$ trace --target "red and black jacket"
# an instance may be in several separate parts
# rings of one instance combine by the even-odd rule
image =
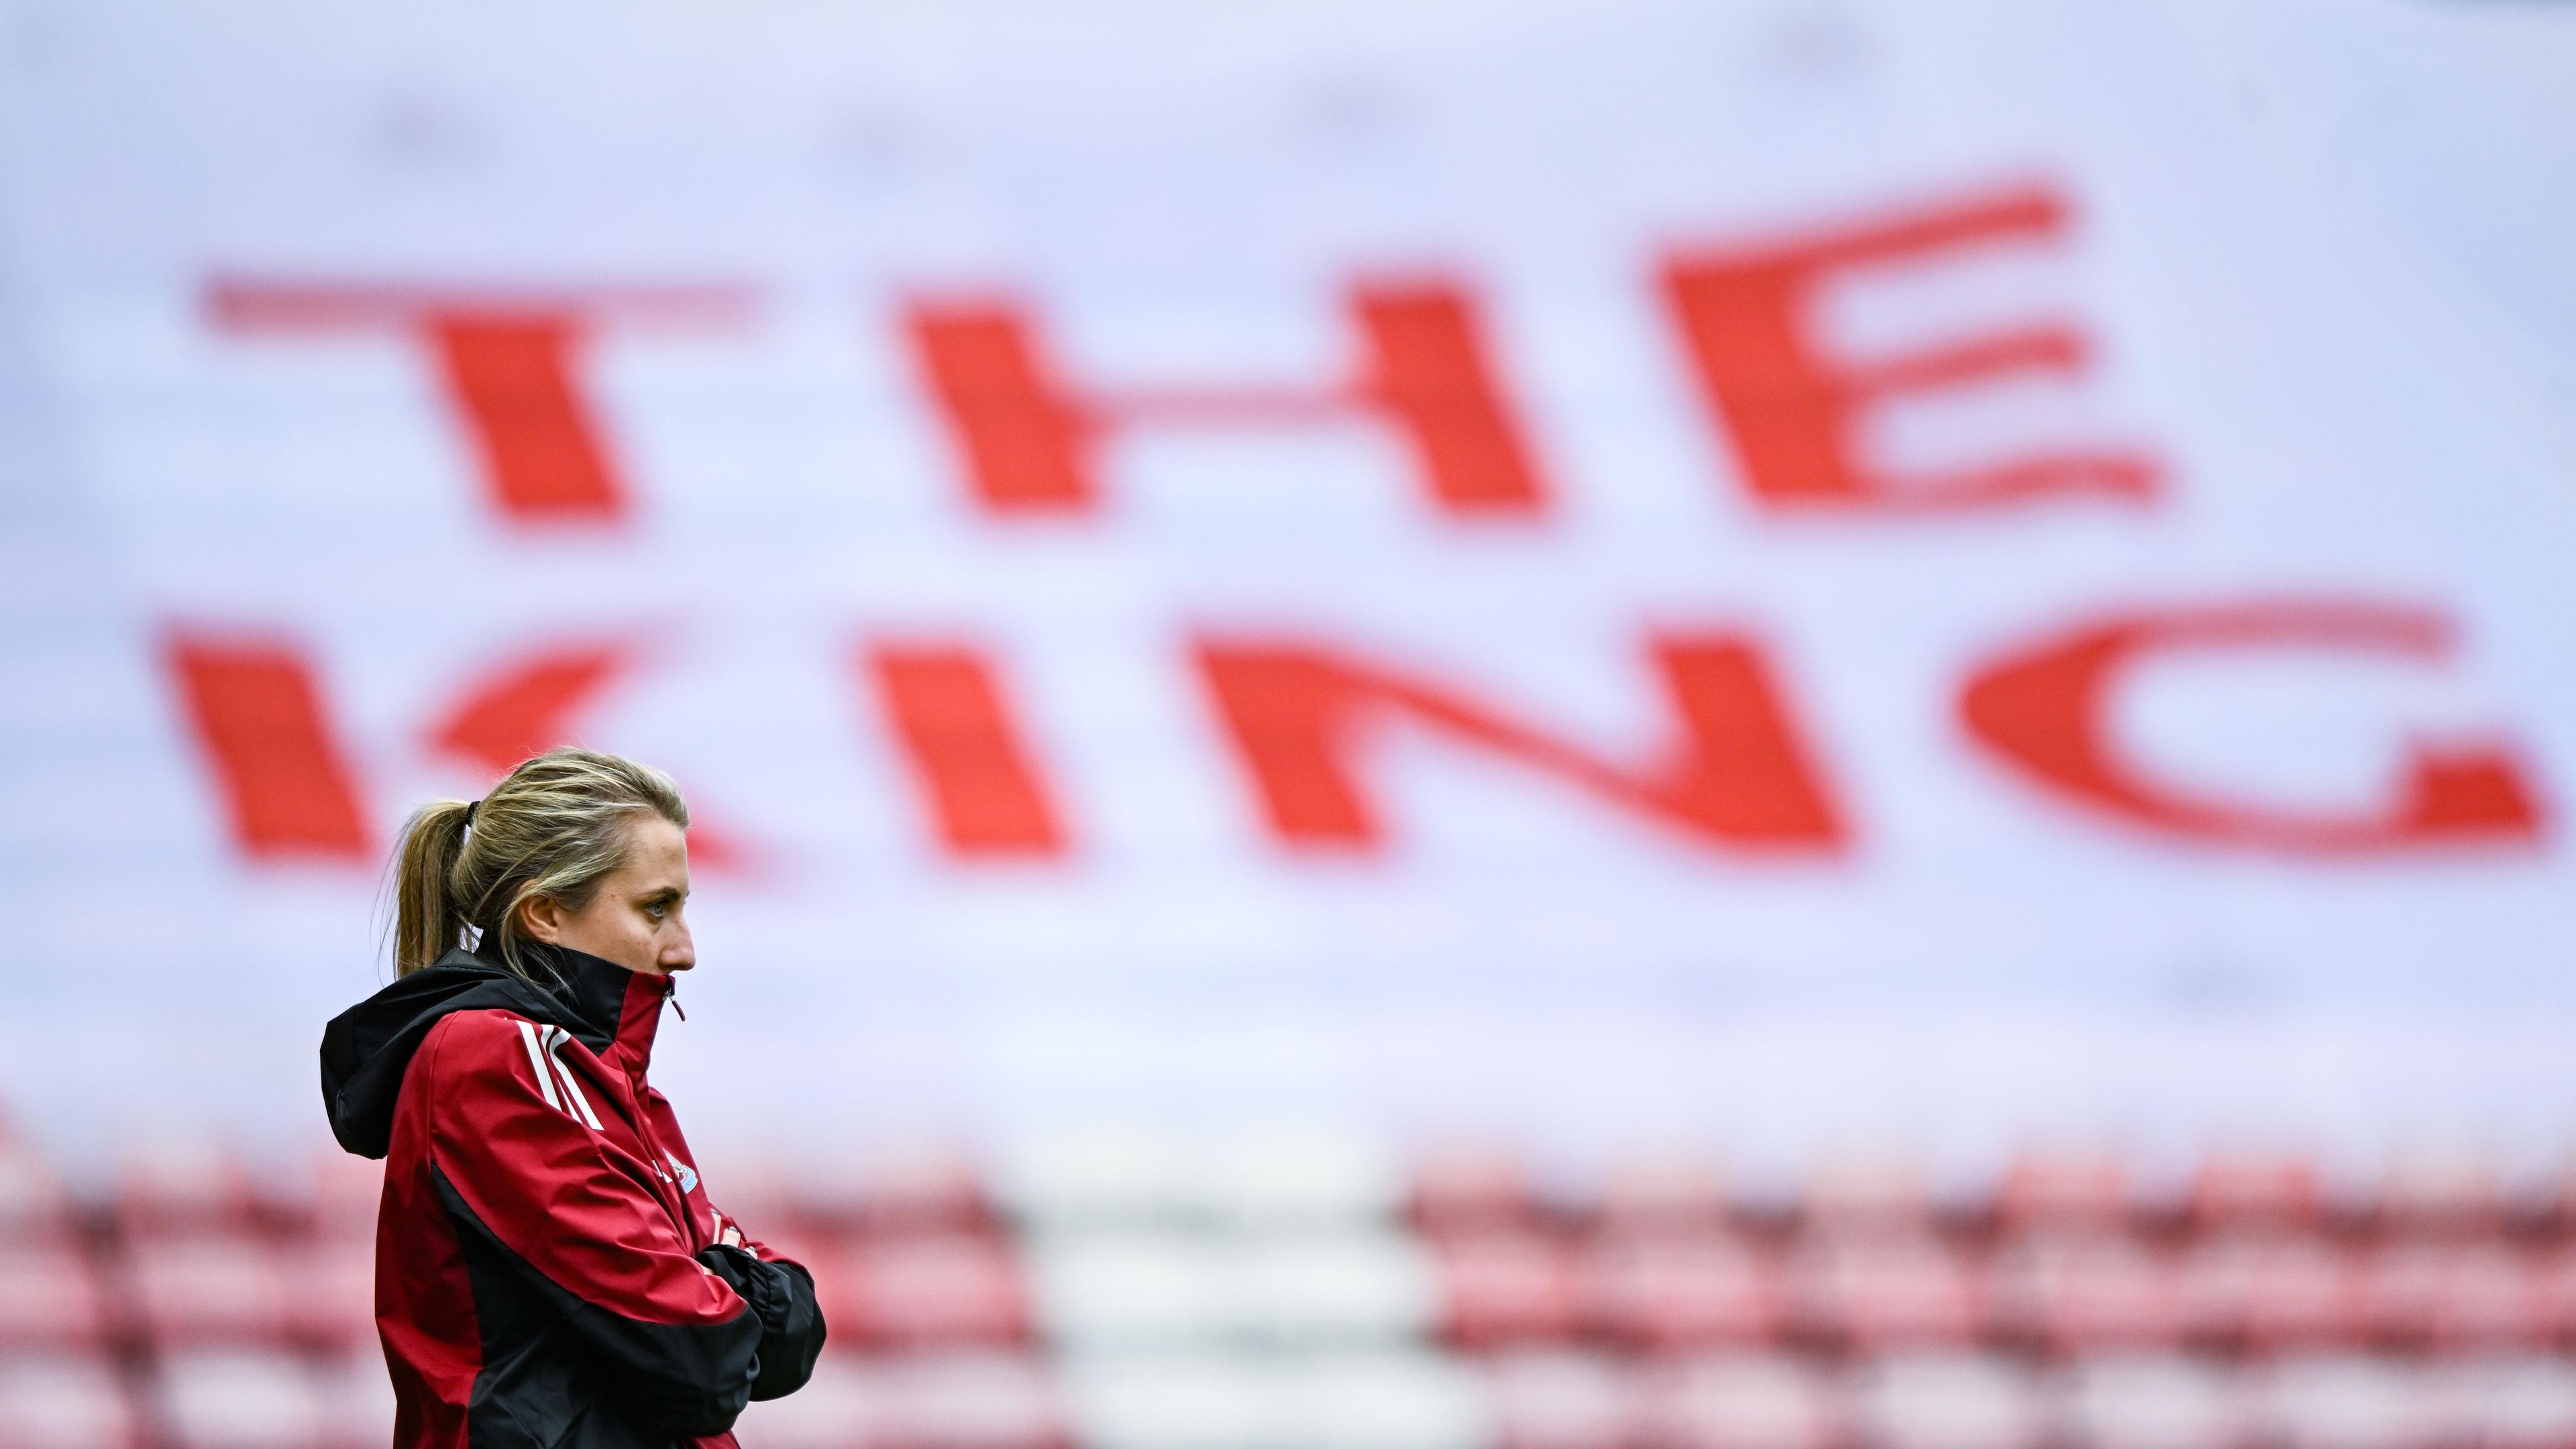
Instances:
[[[809,1273],[756,1243],[717,1246],[727,1223],[711,1206],[667,1100],[645,1081],[650,1049],[672,982],[578,952],[536,945],[528,953],[533,982],[463,949],[394,983],[330,1023],[322,1047],[322,1081],[335,1135],[350,1152],[387,1160],[376,1248],[377,1319],[399,1401],[395,1449],[671,1449],[675,1445],[734,1446],[730,1427],[747,1402],[791,1393],[807,1379],[825,1336]]]

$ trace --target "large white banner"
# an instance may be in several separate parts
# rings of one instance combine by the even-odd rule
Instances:
[[[1273,19],[1139,8],[890,21],[775,7],[747,16],[17,6],[0,133],[7,365],[9,1102],[50,1129],[309,1131],[309,1039],[382,975],[372,912],[401,815],[566,739],[668,766],[691,792],[702,956],[672,1072],[764,1132],[981,1128],[1050,1115],[1352,1116],[1558,1135],[2211,1129],[2555,1131],[2576,979],[2570,450],[2531,337],[2467,301],[2375,192],[2342,183],[2319,118],[2411,44],[2576,60],[2576,26],[2395,12],[2302,28],[2171,7],[1551,6]]]

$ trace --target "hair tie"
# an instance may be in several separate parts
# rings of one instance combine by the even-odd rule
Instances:
[[[467,804],[463,823],[466,828],[470,829],[474,822],[474,818],[481,801],[478,799]]]

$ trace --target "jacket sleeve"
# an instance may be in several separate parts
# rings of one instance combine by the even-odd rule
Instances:
[[[434,1073],[430,1167],[459,1226],[493,1242],[541,1295],[555,1305],[620,1395],[625,1411],[650,1429],[676,1435],[706,1435],[725,1431],[747,1402],[760,1368],[758,1354],[766,1326],[751,1302],[724,1277],[696,1259],[641,1175],[653,1170],[640,1162],[621,1167],[619,1150],[584,1124],[571,1082],[546,1075],[537,1030],[500,1014],[461,1013],[442,1022],[422,1051]]]
[[[772,1254],[756,1243],[741,1247],[718,1245],[702,1249],[697,1257],[751,1304],[762,1324],[758,1373],[748,1395],[755,1402],[783,1397],[806,1384],[825,1341],[826,1331],[811,1276],[802,1265]]]

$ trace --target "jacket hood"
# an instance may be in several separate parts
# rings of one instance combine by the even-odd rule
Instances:
[[[344,1150],[369,1158],[386,1157],[396,1103],[410,1060],[436,1022],[457,1011],[507,1010],[541,1024],[561,1027],[603,1057],[620,1047],[639,1075],[647,1058],[661,1002],[669,995],[669,978],[630,971],[602,958],[536,941],[520,947],[536,976],[552,978],[542,985],[472,951],[454,948],[430,967],[402,976],[329,1022],[320,1049],[321,1086],[333,1133]]]

